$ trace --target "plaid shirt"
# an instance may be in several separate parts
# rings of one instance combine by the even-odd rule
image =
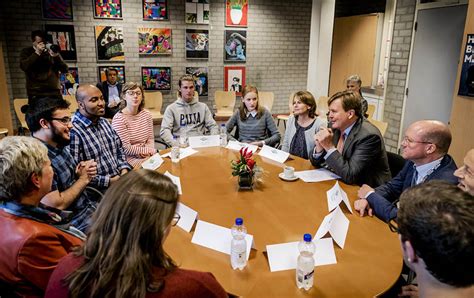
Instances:
[[[89,184],[103,190],[109,186],[111,177],[119,175],[123,169],[131,170],[131,166],[127,162],[125,157],[120,139],[107,120],[103,118],[99,118],[98,122],[95,124],[89,119],[81,114],[78,110],[74,116],[72,121],[73,127],[70,134],[71,141],[69,147],[72,155],[76,163],[83,161],[92,159],[97,162],[97,175]]]
[[[54,175],[52,185],[52,191],[57,190],[62,192],[71,187],[75,181],[75,172],[77,164],[70,153],[68,147],[60,148],[56,148],[48,144],[43,142],[48,149],[48,156],[51,161],[52,166],[54,171]]]

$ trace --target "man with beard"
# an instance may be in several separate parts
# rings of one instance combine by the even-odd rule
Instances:
[[[76,164],[67,147],[70,141],[70,130],[72,127],[68,102],[62,99],[50,98],[39,98],[34,104],[30,106],[26,116],[26,120],[33,137],[43,142],[46,146],[48,150],[48,156],[51,161],[54,173],[53,181],[51,191],[43,198],[41,202],[46,205],[62,210],[70,211],[63,213],[72,217],[71,222],[74,226],[84,232],[89,224],[90,217],[95,210],[98,196],[93,191],[85,190],[91,179],[95,177],[97,172],[97,166],[94,160],[83,161]]]
[[[122,84],[118,80],[118,69],[110,67],[105,70],[107,80],[102,82],[96,85],[101,91],[104,97],[106,105],[105,110],[105,118],[112,118],[119,111],[120,99],[120,95],[122,91]]]
[[[79,86],[76,93],[76,98],[79,108],[74,115],[72,122],[71,140],[69,148],[74,159],[78,164],[82,161],[93,160],[97,162],[97,175],[91,180],[90,185],[104,192],[108,187],[131,169],[131,166],[127,163],[120,138],[107,120],[103,117],[105,113],[105,102],[101,92],[96,86],[83,84]]]

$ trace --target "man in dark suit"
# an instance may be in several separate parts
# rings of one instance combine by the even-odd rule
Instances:
[[[440,121],[424,120],[411,124],[406,131],[401,146],[403,151],[402,156],[408,160],[403,168],[397,176],[385,184],[374,189],[369,186],[364,184],[358,191],[359,200],[355,201],[354,206],[361,216],[365,216],[366,210],[371,217],[374,214],[384,221],[388,221],[397,217],[398,209],[396,203],[404,190],[410,187],[424,182],[430,180],[443,180],[453,184],[457,183],[457,178],[453,175],[457,167],[453,159],[447,154],[452,138],[448,127]]]
[[[310,155],[311,163],[315,166],[325,166],[330,170],[341,177],[342,181],[349,184],[368,184],[374,187],[378,186],[388,181],[391,177],[389,169],[387,156],[384,145],[383,139],[378,129],[369,122],[362,116],[360,95],[352,91],[343,91],[335,94],[328,100],[329,112],[329,123],[332,128],[323,128],[315,134],[315,148],[314,153]]]
[[[106,105],[105,113],[104,117],[111,118],[118,112],[119,108],[120,100],[120,96],[122,89],[122,84],[118,80],[118,70],[112,67],[106,68],[106,74],[107,80],[97,84],[97,88],[99,88],[103,95]]]

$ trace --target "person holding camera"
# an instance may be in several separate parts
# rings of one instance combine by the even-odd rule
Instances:
[[[26,86],[28,98],[28,104],[32,104],[35,98],[42,97],[62,97],[59,77],[61,73],[67,73],[68,67],[62,58],[59,53],[59,46],[47,43],[46,42],[46,35],[44,31],[36,30],[31,33],[32,47],[24,48],[20,54],[20,68],[26,73]]]

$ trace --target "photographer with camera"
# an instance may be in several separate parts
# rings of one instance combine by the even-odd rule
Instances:
[[[20,54],[20,68],[26,73],[26,86],[28,98],[28,104],[32,104],[36,98],[43,97],[62,97],[59,77],[60,73],[67,73],[68,67],[62,58],[59,53],[60,49],[58,45],[54,45],[46,42],[46,35],[44,31],[36,30],[31,33],[32,47],[24,48]]]

